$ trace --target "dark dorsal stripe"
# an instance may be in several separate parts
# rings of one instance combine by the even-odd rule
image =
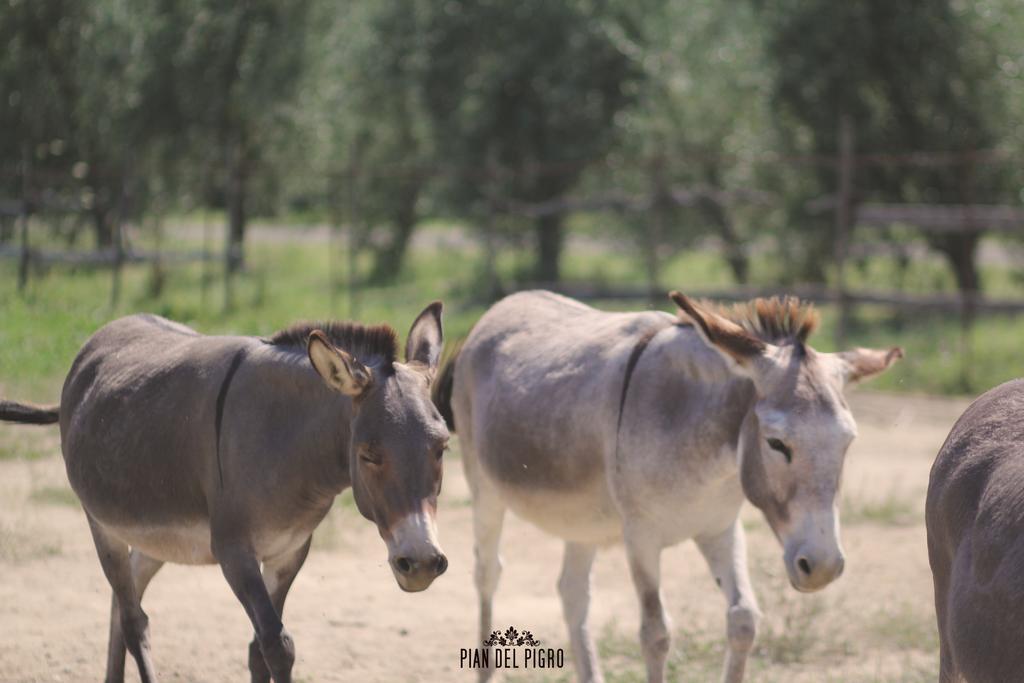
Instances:
[[[220,488],[223,489],[224,480],[221,459],[221,449],[220,445],[224,407],[230,385],[235,374],[244,359],[247,350],[243,347],[236,352],[232,359],[224,379],[221,384],[216,402],[215,423],[216,454],[220,484]]]
[[[633,374],[642,354],[656,335],[663,330],[679,324],[670,323],[663,326],[650,329],[644,332],[633,347],[626,366],[619,405],[616,434],[616,461],[618,458],[618,437],[624,413],[624,407]]]

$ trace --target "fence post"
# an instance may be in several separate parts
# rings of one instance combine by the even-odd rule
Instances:
[[[111,291],[109,303],[111,310],[118,305],[121,293],[122,283],[122,272],[124,260],[124,225],[128,211],[129,193],[129,185],[134,164],[128,163],[122,170],[121,186],[116,208],[113,232],[114,262],[113,261]]]
[[[972,333],[976,310],[976,302],[980,288],[971,290],[961,288],[960,325],[960,382],[962,390],[971,391],[971,379]],[[977,224],[973,209],[975,204],[974,179],[976,168],[975,150],[973,148],[964,155],[962,171],[960,176],[962,200],[966,206],[966,236],[970,239],[978,239],[976,230]]]
[[[349,186],[348,190],[349,208],[349,228],[347,232],[347,274],[347,300],[348,316],[350,320],[356,320],[359,313],[358,286],[357,229],[360,218],[359,191],[357,184],[359,171],[357,165],[358,161],[353,160],[349,174]]]
[[[852,224],[854,131],[852,121],[848,114],[841,114],[839,122],[839,155],[837,159],[838,188],[836,200],[835,230],[833,244],[833,255],[836,272],[834,297],[838,307],[838,316],[835,334],[835,343],[838,348],[843,348],[846,344],[851,304],[846,287],[845,264],[849,241],[849,232]]]
[[[151,279],[149,287],[149,295],[155,299],[160,299],[164,290],[164,286],[166,282],[162,251],[163,245],[163,208],[159,198],[155,204],[155,214],[153,218],[154,240],[154,251],[151,266]]]
[[[651,189],[650,196],[651,223],[644,232],[648,283],[648,295],[652,305],[661,306],[665,293],[661,291],[660,272],[660,264],[658,250],[666,231],[668,210],[671,200],[665,176],[665,159],[661,156],[657,156],[652,160],[650,172]]]
[[[209,209],[203,202],[202,207],[202,225],[201,229],[202,233],[202,257],[200,279],[200,309],[205,313],[207,306],[209,288],[214,276],[211,270],[211,263],[214,257],[210,245],[211,240],[210,229]],[[204,183],[204,187],[209,186]]]
[[[121,219],[119,216],[114,226],[113,242],[114,250],[114,259],[112,269],[111,291],[109,304],[112,309],[116,307],[120,299],[121,285],[121,279],[123,260],[123,245],[122,224]]]
[[[29,241],[29,219],[30,215],[29,194],[29,156],[26,148],[23,152],[23,156],[21,168],[21,177],[20,236],[20,253],[18,273],[18,292],[23,294],[28,283],[30,261],[31,255]]]
[[[336,177],[336,172],[328,168],[326,172],[325,185],[327,212],[327,261],[328,309],[332,319],[337,317],[337,289],[336,256],[335,251],[338,247],[336,240],[336,234],[339,223],[339,213],[337,205],[338,188],[339,184]]]

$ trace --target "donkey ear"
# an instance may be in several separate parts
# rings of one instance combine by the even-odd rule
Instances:
[[[307,352],[312,365],[330,387],[348,396],[355,397],[363,393],[372,382],[373,376],[372,371],[351,355],[333,345],[322,331],[314,330],[308,339]]]
[[[442,316],[443,303],[439,301],[435,301],[427,306],[419,315],[411,326],[405,349],[406,362],[417,361],[425,365],[432,370],[436,368],[441,352],[443,343]]]
[[[887,349],[875,349],[859,348],[837,353],[836,356],[840,359],[843,376],[846,383],[855,382],[875,376],[885,371],[896,361],[904,357],[904,350],[898,346]]]
[[[683,313],[690,319],[706,343],[721,354],[732,365],[737,365],[745,370],[752,361],[766,352],[767,344],[749,333],[736,323],[701,306],[678,291],[672,291],[669,295]]]
[[[688,297],[678,292],[672,292],[668,295],[691,320],[705,342],[735,364],[746,366],[753,359],[764,353],[768,345],[728,319],[698,304]]]

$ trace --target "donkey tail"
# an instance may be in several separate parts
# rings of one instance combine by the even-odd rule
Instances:
[[[461,339],[448,346],[442,359],[440,368],[431,390],[431,396],[434,404],[442,416],[451,432],[455,434],[456,428],[451,403],[452,394],[454,386],[454,372],[457,359],[462,349],[465,339]]]
[[[0,399],[0,421],[43,425],[56,423],[59,419],[59,405],[39,406]]]

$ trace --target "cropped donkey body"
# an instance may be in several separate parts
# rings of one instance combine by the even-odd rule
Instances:
[[[999,683],[1024,680],[1024,554],[1024,397],[1024,380],[1013,380],[984,393],[958,419],[937,456],[931,472],[926,503],[926,527],[940,645],[940,683]]]
[[[795,588],[816,591],[838,576],[843,565],[834,500],[845,451],[856,429],[840,393],[844,382],[883,370],[898,353],[860,350],[847,355],[819,354],[802,343],[813,327],[812,315],[792,302],[763,304],[775,318],[761,320],[759,334],[675,294],[688,316],[681,318],[660,312],[605,313],[547,292],[526,292],[500,301],[481,319],[438,383],[435,398],[446,411],[445,389],[451,392],[450,412],[458,432],[474,500],[481,634],[491,628],[491,604],[500,571],[498,544],[506,508],[567,542],[559,587],[579,679],[601,680],[600,668],[587,628],[590,569],[598,546],[624,541],[641,609],[641,637],[649,681],[662,681],[669,644],[668,626],[659,594],[661,549],[689,538],[695,539],[727,601],[729,646],[724,676],[726,681],[741,681],[759,613],[747,572],[744,535],[737,518],[744,497],[760,507],[785,548],[785,566]]]
[[[440,303],[431,305],[414,322],[406,350],[408,364],[395,360],[396,335],[389,327],[333,323],[296,326],[265,340],[251,337],[210,337],[156,316],[136,315],[116,321],[99,330],[81,349],[66,380],[59,410],[62,444],[69,480],[85,509],[103,569],[114,590],[107,681],[123,681],[126,645],[137,661],[143,681],[154,680],[146,617],[139,604],[146,585],[163,563],[218,564],[254,624],[255,636],[250,646],[249,665],[253,681],[290,681],[295,649],[281,621],[285,597],[308,552],[312,534],[339,492],[352,486],[360,512],[379,527],[397,583],[405,590],[423,590],[448,566],[436,540],[434,520],[447,429],[430,400],[429,385],[441,345]]]

